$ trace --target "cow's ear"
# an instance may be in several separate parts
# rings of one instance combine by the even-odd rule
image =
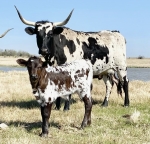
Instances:
[[[36,34],[35,33],[35,29],[31,27],[26,27],[25,30],[26,33],[30,35]]]
[[[23,59],[17,59],[16,62],[21,66],[22,66],[26,67],[27,65],[27,61]]]
[[[57,35],[63,32],[63,28],[61,27],[57,27],[53,29],[53,34],[57,34]]]

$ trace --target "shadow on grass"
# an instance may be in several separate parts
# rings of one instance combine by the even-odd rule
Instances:
[[[104,102],[102,100],[98,100],[92,99],[92,104],[94,105],[98,105],[96,104],[100,105]]]
[[[110,106],[109,105],[111,106],[115,106],[118,105],[122,107],[129,107],[127,106],[122,105],[124,104],[119,104],[116,102],[109,100],[111,101],[108,101],[108,106],[106,106],[106,108]],[[94,105],[99,105],[101,107],[105,107],[101,105],[104,103],[102,102],[104,101],[100,100],[95,99],[97,100],[91,99],[93,100],[92,103]]]
[[[42,132],[42,122],[38,121],[40,122],[34,122],[30,123],[17,121],[13,122],[15,121],[12,121],[8,123],[8,126],[18,127],[26,129],[28,132],[31,132],[35,129],[39,129],[40,127]],[[61,129],[61,125],[58,123],[56,123],[53,121],[49,123],[49,129],[52,127],[54,127],[58,129]]]
[[[31,100],[27,101],[11,101],[7,102],[9,101],[3,102],[5,101],[1,102],[0,101],[0,106],[9,107],[16,107],[28,109],[37,108],[41,107],[40,106],[36,100]],[[72,98],[70,103],[72,104],[76,103],[76,100],[73,99]],[[61,100],[61,105],[64,105],[64,99]],[[55,105],[55,101],[54,104],[52,105]]]
[[[10,121],[8,125],[10,126],[19,127],[25,128],[27,131],[32,131],[32,129],[36,129],[41,128],[42,123],[40,122],[34,122],[30,123],[17,121],[12,121],[11,123]]]
[[[36,100],[31,100],[29,101],[16,101],[4,102],[0,102],[0,106],[9,107],[13,107],[26,108],[30,109],[38,107],[36,108],[39,108],[39,105]]]
[[[36,100],[30,100],[28,101],[11,101],[7,102],[9,101],[3,102],[5,101],[0,102],[0,106],[7,107],[18,107],[24,109],[26,109],[39,108],[40,106]],[[97,100],[93,99],[92,102],[93,100],[92,104],[94,105],[98,105],[96,104],[100,105],[104,102],[101,100]],[[70,104],[74,104],[78,102],[80,100],[78,99],[71,99],[71,100]],[[63,108],[65,101],[64,99],[61,99],[61,105]],[[55,101],[54,104],[52,105],[55,105]]]

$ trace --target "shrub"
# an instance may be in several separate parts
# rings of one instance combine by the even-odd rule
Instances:
[[[29,52],[21,51],[17,51],[9,49],[5,49],[5,50],[0,49],[0,56],[7,56],[20,57],[29,57],[32,55],[28,53]]]
[[[138,59],[144,59],[144,56],[138,56]]]

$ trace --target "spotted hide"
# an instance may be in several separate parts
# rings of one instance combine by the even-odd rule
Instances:
[[[27,61],[23,59],[18,59],[17,62],[19,65],[27,67],[29,75],[30,81],[32,87],[33,93],[36,98],[37,102],[41,105],[42,125],[42,131],[41,136],[47,136],[48,132],[48,121],[50,116],[52,104],[57,98],[58,97],[68,98],[68,94],[78,93],[80,99],[84,101],[85,108],[85,112],[83,120],[81,126],[81,128],[83,128],[87,125],[91,125],[91,112],[92,106],[91,97],[91,93],[93,74],[92,66],[89,60],[77,60],[71,63],[60,66],[53,67],[46,64],[39,58],[37,57],[30,57]]]
[[[106,94],[102,106],[108,106],[108,101],[111,91],[113,85],[113,81],[112,77],[116,72],[119,79],[119,82],[125,93],[124,106],[129,106],[128,85],[127,71],[126,58],[126,45],[125,38],[117,31],[110,31],[106,30],[97,32],[89,32],[75,31],[71,29],[64,27],[59,27],[66,25],[69,20],[71,16],[72,12],[70,14],[63,22],[56,22],[42,21],[34,22],[28,21],[21,16],[20,12],[16,9],[20,18],[23,23],[33,27],[28,27],[24,30],[30,35],[36,35],[37,45],[39,49],[39,54],[41,54],[45,57],[46,61],[52,65],[59,65],[63,64],[67,62],[71,62],[77,59],[89,59],[92,64],[94,77],[99,79],[103,78],[106,86]]]

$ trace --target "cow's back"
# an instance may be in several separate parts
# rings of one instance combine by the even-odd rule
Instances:
[[[64,53],[67,59],[67,63],[73,61],[77,59],[90,59],[93,65],[94,74],[96,75],[101,73],[111,68],[116,69],[116,67],[126,67],[126,48],[125,39],[119,32],[115,31],[109,31],[91,32],[86,32],[74,31],[70,29],[64,27],[64,31],[60,35],[60,40],[63,45]],[[95,46],[93,43],[95,43],[96,42]],[[95,48],[93,47],[96,46]]]

